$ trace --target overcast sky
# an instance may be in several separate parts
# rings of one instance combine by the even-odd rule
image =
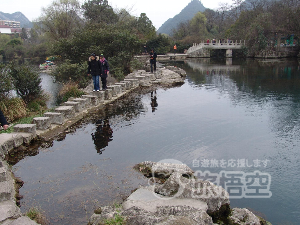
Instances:
[[[179,13],[187,5],[192,1],[190,0],[108,0],[109,4],[114,8],[124,8],[130,11],[131,15],[138,16],[142,13],[146,13],[148,17],[153,23],[153,24],[157,29],[168,19],[173,17]],[[33,20],[40,16],[42,7],[46,7],[50,5],[54,0],[0,0],[0,11],[7,13],[11,13],[19,11],[23,13],[29,20]],[[218,8],[221,3],[226,3],[231,4],[233,0],[201,0],[202,4],[207,8],[214,9]],[[83,4],[84,0],[78,0]]]

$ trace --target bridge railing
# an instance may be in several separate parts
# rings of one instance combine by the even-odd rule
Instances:
[[[208,47],[217,47],[215,48],[222,47],[227,48],[234,47],[232,48],[240,47],[245,45],[245,40],[243,41],[241,40],[237,41],[239,40],[234,41],[230,40],[211,40],[209,41],[202,41],[199,43],[194,43],[192,47],[190,47],[187,53],[195,51],[201,48]]]

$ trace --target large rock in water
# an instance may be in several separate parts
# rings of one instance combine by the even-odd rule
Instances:
[[[236,209],[231,210],[229,204],[229,194],[221,187],[219,187],[208,181],[199,180],[193,176],[193,172],[190,168],[183,164],[162,163],[148,162],[137,164],[135,168],[146,176],[151,177],[152,181],[157,181],[152,177],[157,177],[157,179],[163,183],[153,183],[147,187],[141,187],[131,194],[123,203],[120,207],[104,207],[96,211],[89,221],[89,225],[94,225],[105,224],[109,221],[124,220],[124,224],[137,225],[145,224],[150,225],[178,225],[182,224],[193,225],[212,225],[218,221],[224,224],[245,225],[260,225],[260,219],[246,209]]]

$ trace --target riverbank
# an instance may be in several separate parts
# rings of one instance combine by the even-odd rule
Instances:
[[[21,151],[25,149],[20,146],[28,145],[34,140],[48,140],[63,133],[66,129],[82,119],[88,113],[101,108],[108,104],[112,104],[115,100],[127,94],[140,86],[150,86],[154,84],[165,86],[171,86],[181,84],[183,83],[186,75],[184,71],[178,68],[172,67],[165,68],[159,68],[154,74],[141,70],[131,74],[129,74],[125,80],[119,83],[109,86],[107,90],[98,92],[92,92],[91,89],[86,89],[87,95],[82,96],[82,98],[71,98],[63,105],[56,108],[54,112],[45,113],[44,117],[35,117],[32,124],[19,124],[14,127],[14,133],[0,135],[0,148],[1,163],[6,166],[5,158],[16,151]],[[11,185],[2,190],[1,191],[0,196],[8,196],[5,198],[1,198],[0,201],[1,215],[4,215],[0,219],[0,224],[8,224],[13,221],[16,224],[25,224],[23,223],[17,223],[19,218],[23,218],[19,211],[17,209],[12,212],[11,208],[7,206],[7,201],[16,202],[17,198],[14,187],[12,189],[12,183],[16,183],[10,171],[9,167],[4,167],[8,169],[3,169],[1,184],[4,188],[4,182],[10,179]]]

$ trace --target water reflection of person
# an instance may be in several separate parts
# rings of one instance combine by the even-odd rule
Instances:
[[[152,108],[152,112],[156,112],[154,111],[156,110],[158,105],[157,100],[156,91],[155,89],[154,94],[152,90],[151,95],[151,103],[150,103]]]
[[[97,125],[96,132],[94,133],[92,133],[92,138],[94,142],[95,146],[95,148],[97,151],[97,153],[102,154],[102,153],[108,145],[108,142],[112,141],[112,137],[113,132],[109,124],[109,120],[108,119],[104,121],[100,120],[98,120],[96,124]]]

